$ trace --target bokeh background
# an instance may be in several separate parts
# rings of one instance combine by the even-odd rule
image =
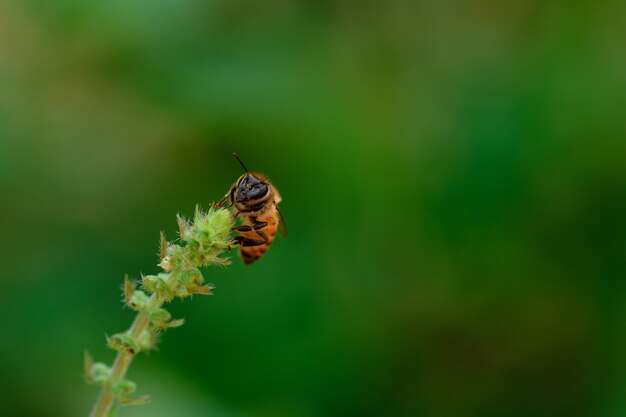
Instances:
[[[29,417],[86,416],[98,390],[82,382],[82,354],[87,348],[96,359],[110,363],[114,353],[105,348],[104,336],[127,328],[133,315],[119,303],[122,276],[155,272],[159,230],[175,235],[175,213],[192,214],[195,203],[207,204],[223,195],[242,170],[230,154],[236,150],[250,168],[266,173],[280,189],[290,236],[278,240],[260,262],[247,268],[235,257],[232,267],[206,271],[217,287],[216,295],[173,305],[174,316],[187,318],[187,325],[167,332],[158,351],[137,358],[128,374],[153,401],[147,406],[122,408],[118,416],[331,417],[338,416],[625,416],[626,408],[626,3],[617,1],[335,1],[147,0],[77,1],[4,0],[0,10],[0,415]]]

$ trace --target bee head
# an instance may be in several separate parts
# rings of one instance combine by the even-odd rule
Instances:
[[[269,193],[269,188],[266,182],[260,179],[253,174],[245,173],[238,181],[235,193],[235,203],[247,203],[262,199],[264,197]]]
[[[261,178],[258,174],[250,173],[237,154],[232,153],[239,162],[246,173],[238,179],[234,195],[234,203],[241,204],[245,207],[250,205],[259,206],[257,205],[263,206],[264,202],[262,201],[270,192],[267,182]]]

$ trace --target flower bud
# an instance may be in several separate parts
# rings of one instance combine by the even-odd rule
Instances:
[[[128,300],[127,305],[134,310],[139,311],[143,311],[146,307],[149,301],[148,295],[144,291],[138,290],[133,293],[132,297]]]
[[[149,317],[152,322],[159,323],[166,322],[170,320],[171,318],[171,314],[166,310],[162,308],[159,308],[154,310],[149,313]]]
[[[132,381],[126,379],[122,379],[111,384],[111,390],[114,394],[119,395],[130,394],[136,390],[136,384]]]
[[[138,342],[139,347],[141,351],[145,351],[153,349],[157,342],[157,337],[154,331],[148,330],[144,330],[139,337]]]
[[[139,346],[132,339],[127,333],[119,333],[107,338],[107,342],[109,347],[120,352],[125,352],[133,355],[140,351]]]

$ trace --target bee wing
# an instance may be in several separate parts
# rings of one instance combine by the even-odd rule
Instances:
[[[276,208],[279,219],[278,225],[278,229],[282,236],[285,237],[287,236],[287,230],[283,215],[282,214],[278,208],[277,206]]]

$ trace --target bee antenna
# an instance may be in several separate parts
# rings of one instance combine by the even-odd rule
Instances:
[[[238,160],[241,165],[246,173],[248,173],[248,170],[244,164],[239,156],[234,152],[233,153],[234,157]]]

